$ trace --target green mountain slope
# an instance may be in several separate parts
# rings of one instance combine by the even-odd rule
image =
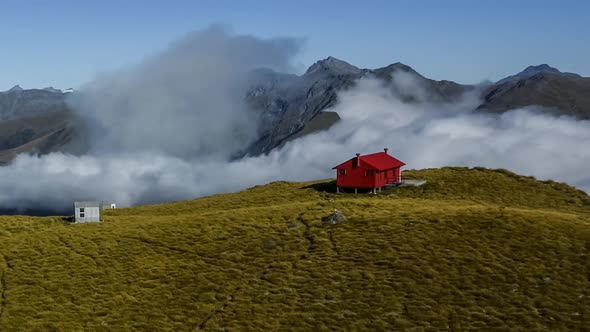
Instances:
[[[538,181],[508,172],[481,169],[447,168],[407,172],[403,174],[430,181],[423,187],[390,189],[378,195],[330,194],[330,181],[306,183],[277,182],[236,193],[217,195],[190,201],[106,211],[101,224],[67,225],[58,218],[0,217],[0,331],[135,331],[258,330],[526,330],[590,330],[590,199],[585,193],[559,183]],[[321,221],[335,209],[342,211],[348,219],[332,226]]]

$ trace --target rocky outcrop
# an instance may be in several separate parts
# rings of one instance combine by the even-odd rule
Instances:
[[[326,217],[322,219],[323,222],[329,224],[336,224],[346,220],[346,218],[343,213],[336,209],[334,209],[332,213]]]

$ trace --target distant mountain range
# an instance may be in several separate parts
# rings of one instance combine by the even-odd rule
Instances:
[[[261,111],[261,128],[259,139],[250,146],[243,154],[256,155],[269,152],[286,141],[317,130],[325,129],[340,119],[334,112],[325,111],[336,104],[338,92],[354,85],[355,81],[364,76],[370,75],[382,80],[386,83],[390,83],[395,73],[403,72],[413,74],[431,93],[427,96],[434,102],[451,101],[460,96],[465,90],[471,87],[448,81],[436,81],[428,79],[419,74],[410,67],[401,63],[392,64],[386,67],[375,69],[361,69],[336,58],[330,57],[315,63],[301,76],[291,75],[265,70],[257,71],[256,84],[246,98],[252,107]],[[403,91],[397,91],[410,102],[415,97]]]
[[[533,105],[544,106],[547,110],[556,115],[569,115],[581,119],[590,119],[590,78],[571,73],[562,73],[557,69],[544,64],[537,66],[531,66],[517,74],[503,79],[483,90],[482,94],[483,102],[477,109],[489,112],[500,113],[511,109]]]
[[[426,78],[407,65],[396,63],[377,69],[361,69],[336,58],[330,57],[315,63],[301,76],[289,75],[266,70],[259,72],[259,82],[246,99],[257,109],[262,111],[262,129],[258,140],[251,145],[244,153],[254,155],[266,153],[290,140],[315,131],[325,129],[339,120],[338,115],[327,110],[337,102],[337,92],[352,86],[359,77],[370,75],[382,80],[385,84],[389,84],[395,76],[402,72],[414,75],[421,86],[426,88],[428,92],[426,96],[430,102],[452,102],[468,90],[481,89],[482,104],[476,108],[480,111],[498,113],[521,107],[535,105],[547,107],[549,111],[555,114],[571,115],[581,119],[590,119],[590,79],[571,73],[563,73],[556,69],[545,64],[528,67],[519,73],[482,88],[470,85],[463,85],[447,80],[437,81]],[[411,103],[415,97],[406,91],[397,91],[406,100]]]
[[[426,78],[407,65],[398,62],[385,67],[374,69],[362,69],[332,56],[314,63],[304,74],[300,76],[276,72],[268,69],[260,69],[252,72],[253,85],[245,97],[247,103],[260,113],[260,129],[258,139],[245,150],[236,153],[236,158],[267,153],[289,141],[313,132],[328,128],[339,120],[338,114],[329,110],[337,101],[338,92],[353,86],[358,79],[365,76],[376,77],[395,90],[392,79],[401,73],[413,75],[421,86],[425,87],[428,93],[424,96],[429,102],[438,103],[455,101],[466,91],[477,89],[481,92],[482,104],[477,107],[477,111],[499,113],[516,108],[535,105],[543,106],[553,114],[574,116],[579,119],[590,119],[590,79],[573,73],[565,73],[547,65],[529,66],[521,72],[484,87],[460,84],[447,80],[437,81]],[[11,89],[0,93],[0,163],[5,163],[21,152],[32,151],[40,153],[59,151],[82,153],[85,145],[81,122],[64,101],[73,90],[60,90],[52,88],[23,90],[18,85]],[[411,91],[396,91],[406,102],[413,102],[416,98]]]
[[[68,108],[65,99],[70,91],[66,92],[52,88],[24,90],[18,85],[5,92],[0,92],[0,164],[8,162],[18,154],[22,152],[33,152],[42,154],[54,151],[61,151],[75,153],[82,153],[81,142],[84,142],[83,134],[79,129],[82,124],[75,113]]]

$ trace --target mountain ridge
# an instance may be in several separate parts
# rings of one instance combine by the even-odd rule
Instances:
[[[514,75],[509,76],[502,79],[496,82],[496,84],[501,84],[509,82],[515,80],[526,79],[536,75],[540,73],[550,73],[568,75],[566,76],[581,78],[582,76],[578,74],[566,72],[562,72],[558,69],[550,66],[547,64],[542,64],[534,66],[532,65],[527,67],[522,71]]]
[[[337,121],[339,117],[330,117],[322,116],[322,119],[332,119],[324,122],[319,127],[316,120],[312,125],[314,130],[306,130],[305,127],[323,112],[336,104],[338,92],[351,88],[362,77],[370,76],[382,80],[387,84],[391,84],[392,76],[400,72],[412,74],[423,85],[432,92],[428,97],[432,102],[449,102],[457,99],[464,91],[471,87],[448,81],[437,81],[426,78],[418,73],[411,67],[399,62],[384,67],[373,69],[361,69],[335,57],[330,57],[318,61],[310,66],[305,73],[299,76],[290,74],[289,79],[279,79],[285,74],[275,73],[275,81],[281,83],[270,85],[265,82],[255,85],[246,98],[247,102],[255,109],[261,111],[263,120],[261,126],[258,139],[245,150],[237,154],[238,158],[247,155],[256,155],[265,154],[304,131],[311,133],[327,129]],[[402,93],[401,97],[411,102],[416,98]]]
[[[546,64],[528,67],[516,74],[487,85],[478,86],[461,84],[447,80],[431,80],[407,65],[399,62],[375,69],[359,68],[343,60],[331,56],[313,63],[302,75],[286,74],[263,68],[251,72],[252,84],[245,96],[245,102],[259,115],[259,130],[256,139],[244,150],[235,152],[234,159],[268,153],[286,142],[311,133],[328,129],[341,118],[336,114],[329,109],[337,103],[339,93],[354,86],[361,77],[372,77],[383,81],[386,86],[396,89],[392,82],[397,75],[410,75],[428,92],[426,97],[430,103],[447,103],[455,101],[466,91],[480,91],[482,103],[476,107],[477,112],[502,113],[512,109],[530,106],[541,106],[548,112],[558,115],[570,115],[580,119],[590,119],[590,79],[573,73],[564,73]],[[74,115],[65,101],[73,90],[61,90],[52,88],[24,90],[18,85],[7,91],[0,93],[0,122],[14,120],[39,117],[49,113]],[[404,102],[418,102],[411,91],[397,91]],[[16,137],[0,133],[0,141],[17,142],[28,136],[20,134]],[[68,142],[60,142],[59,146],[38,149],[46,152],[63,151]],[[69,127],[72,134],[63,137],[79,138],[84,135],[74,125]],[[31,140],[41,137],[40,133],[32,136]],[[27,131],[40,131],[37,126]],[[10,158],[5,157],[0,162],[8,162]]]
[[[483,103],[478,106],[478,110],[494,113],[502,113],[511,109],[533,106],[542,106],[550,113],[554,115],[567,115],[584,120],[590,119],[590,78],[574,75],[546,71],[533,74],[531,77],[509,80],[499,84],[492,85],[482,91]]]

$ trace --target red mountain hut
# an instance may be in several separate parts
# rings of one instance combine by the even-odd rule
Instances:
[[[386,185],[401,184],[401,172],[400,168],[406,164],[389,155],[386,147],[383,152],[380,152],[361,156],[358,152],[354,157],[332,168],[336,169],[337,177],[336,185],[338,193],[341,188],[354,188],[356,193],[358,188],[365,189],[370,189],[375,193]]]

